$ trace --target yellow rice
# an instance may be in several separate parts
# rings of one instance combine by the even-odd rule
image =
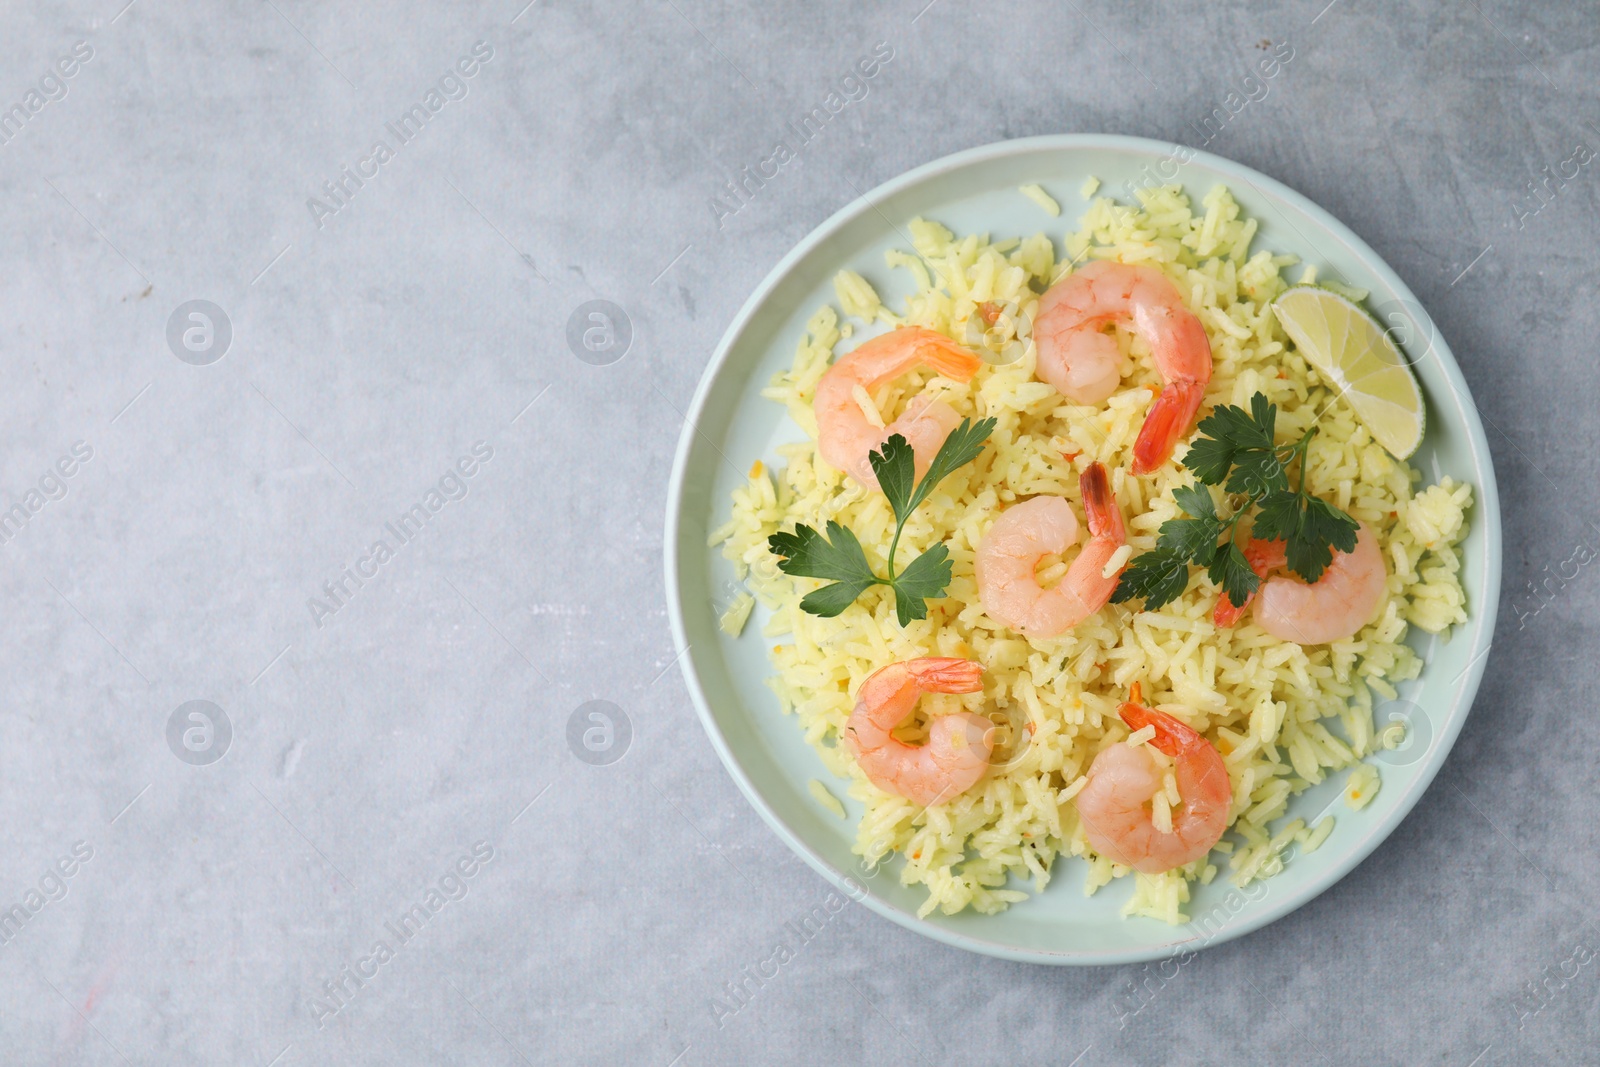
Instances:
[[[1419,492],[1420,472],[1388,455],[1294,350],[1269,308],[1296,257],[1249,250],[1257,228],[1222,186],[1209,191],[1197,212],[1178,186],[1140,192],[1135,207],[1098,197],[1064,243],[1065,258],[1048,234],[993,242],[984,234],[957,237],[934,221],[911,222],[913,249],[888,252],[887,267],[907,270],[916,290],[898,312],[885,307],[865,277],[841,271],[835,291],[854,327],[825,305],[814,314],[789,370],[777,375],[763,395],[783,405],[811,439],[780,449],[787,466],[770,474],[760,463],[733,496],[732,518],[712,536],[769,615],[762,633],[774,641],[772,690],[863,811],[854,848],[868,865],[901,855],[901,881],[927,891],[920,913],[995,912],[1046,888],[1059,855],[1082,857],[1086,893],[1134,873],[1124,912],[1182,923],[1191,881],[1210,882],[1221,862],[1240,887],[1283,869],[1283,849],[1320,846],[1334,822],[1283,821],[1292,796],[1352,767],[1344,793],[1351,808],[1366,804],[1379,788],[1378,768],[1362,759],[1398,739],[1374,736],[1372,707],[1422,667],[1404,640],[1409,625],[1440,634],[1467,617],[1458,571],[1472,487],[1446,479]],[[1159,525],[1176,514],[1171,491],[1195,478],[1175,462],[1144,479],[1130,477],[1131,447],[1160,383],[1142,339],[1119,327],[1124,387],[1104,405],[1077,407],[1036,379],[1029,325],[1039,291],[1090,258],[1155,264],[1168,274],[1208,330],[1216,363],[1205,409],[1263,392],[1278,406],[1279,440],[1294,440],[1315,420],[1307,486],[1377,531],[1390,572],[1385,601],[1374,620],[1351,639],[1306,648],[1272,638],[1249,620],[1220,631],[1210,619],[1219,590],[1200,571],[1183,597],[1151,613],[1111,604],[1059,638],[1028,639],[990,620],[981,609],[973,575],[973,552],[996,515],[1018,500],[1041,493],[1068,497],[1082,515],[1077,475],[1092,461],[1106,464],[1136,553],[1152,549]],[[797,601],[820,582],[781,575],[765,541],[778,530],[835,519],[854,530],[880,574],[894,519],[883,495],[864,491],[817,457],[811,400],[818,380],[856,328],[906,323],[938,329],[993,360],[967,385],[914,374],[862,400],[889,422],[915,392],[932,387],[963,416],[998,418],[998,426],[978,461],[952,474],[908,522],[898,556],[905,561],[939,541],[948,544],[955,574],[945,599],[930,602],[930,618],[900,628],[887,592],[876,587],[834,620],[804,614]],[[1233,827],[1211,856],[1159,876],[1137,874],[1090,851],[1073,801],[1097,752],[1130,736],[1115,710],[1136,680],[1150,703],[1201,730],[1223,752],[1234,787]],[[930,717],[962,709],[991,714],[1015,755],[954,801],[927,810],[872,786],[838,742],[860,681],[889,662],[930,655],[975,658],[986,667],[982,694],[925,697],[900,737],[919,742]],[[972,314],[986,300],[1006,309],[992,329]],[[1153,818],[1169,820],[1176,785],[1157,796]],[[1047,584],[1065,571],[1059,562],[1040,573]]]

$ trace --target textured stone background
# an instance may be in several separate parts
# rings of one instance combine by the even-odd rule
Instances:
[[[1597,549],[1596,165],[1532,194],[1582,143],[1599,149],[1594,12],[1554,2],[1173,4],[1138,10],[1109,2],[730,5],[711,0],[441,4],[80,0],[0,7],[0,105],[25,110],[0,152],[0,504],[38,508],[1,547],[0,903],[40,904],[0,949],[0,1059],[9,1064],[1029,1063],[1589,1063],[1600,1026],[1592,715],[1599,580],[1581,563]],[[1044,969],[961,954],[849,906],[730,1019],[711,1006],[828,888],[776,840],[736,792],[693,717],[667,629],[659,560],[665,485],[683,408],[719,335],[752,287],[790,246],[859,191],[952,150],[1038,132],[1108,131],[1182,141],[1254,64],[1262,38],[1293,44],[1295,60],[1209,147],[1302,189],[1368,240],[1416,290],[1453,345],[1485,417],[1506,504],[1505,600],[1483,690],[1458,746],[1420,806],[1383,848],[1331,891],[1273,927],[1205,952],[1170,980],[1144,968]],[[794,164],[719,227],[709,199],[881,41],[895,58]],[[465,88],[320,226],[306,204],[481,40],[493,50]],[[320,621],[306,604],[442,479],[456,498]],[[575,308],[600,298],[626,309],[632,347],[609,367],[579,361],[565,339]],[[573,756],[568,717],[592,699],[613,701],[633,727],[624,760],[598,767]],[[233,333],[222,359],[194,366],[168,346],[168,318],[194,298],[220,306]],[[442,881],[458,895],[381,965],[361,963],[390,922]],[[378,969],[335,1013],[314,1006],[347,965]],[[459,484],[446,476],[480,440],[493,456]],[[41,84],[80,40],[92,58]],[[177,708],[210,700],[215,733]]]

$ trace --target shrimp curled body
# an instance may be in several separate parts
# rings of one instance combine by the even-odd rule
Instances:
[[[1078,540],[1078,525],[1071,505],[1064,497],[1039,496],[1008,508],[984,535],[974,556],[975,575],[983,608],[991,618],[1030,637],[1047,638],[1063,633],[1106,605],[1118,584],[1119,569],[1106,578],[1104,571],[1126,539],[1123,519],[1110,490],[1105,468],[1096,462],[1079,477],[1091,536],[1060,582],[1051,589],[1040,588],[1034,569],[1046,555],[1063,552]]]
[[[1148,414],[1134,447],[1133,474],[1147,474],[1168,460],[1178,440],[1190,429],[1212,375],[1213,359],[1208,336],[1200,320],[1184,306],[1178,289],[1159,268],[1105,260],[1092,262],[1053,285],[1040,299],[1034,325],[1038,376],[1077,404],[1097,404],[1108,398],[1119,385],[1121,357],[1116,339],[1100,331],[1108,322],[1124,320],[1150,345],[1152,362],[1166,385]]]
[[[1348,553],[1335,551],[1332,560],[1318,580],[1309,584],[1289,575],[1275,575],[1262,582],[1255,599],[1254,616],[1256,623],[1275,638],[1304,644],[1322,644],[1351,637],[1374,618],[1384,596],[1388,575],[1383,555],[1372,528],[1361,522],[1355,549]]]
[[[986,770],[993,746],[994,722],[975,713],[954,713],[933,720],[926,743],[916,747],[895,739],[891,733],[912,711],[923,693],[968,693],[982,690],[982,665],[961,658],[927,657],[889,664],[868,677],[862,684],[842,739],[870,781],[884,791],[902,796],[926,808],[950,800],[973,786]]]
[[[1222,755],[1200,734],[1172,716],[1140,705],[1136,686],[1132,700],[1121,705],[1120,716],[1135,730],[1152,724],[1157,732],[1149,744],[1174,759],[1174,776],[1183,804],[1171,812],[1171,832],[1157,830],[1148,804],[1163,787],[1163,775],[1153,757],[1141,747],[1117,743],[1099,753],[1089,769],[1087,782],[1075,802],[1090,845],[1102,856],[1150,875],[1181,867],[1205,856],[1219,841],[1228,824],[1233,790]]]
[[[886,427],[871,422],[862,402],[870,403],[870,394],[887,383],[919,367],[928,367],[946,378],[963,383],[971,379],[983,363],[977,356],[943,335],[922,327],[902,327],[866,342],[837,359],[817,384],[813,406],[818,432],[818,452],[828,464],[843,471],[869,490],[880,489],[868,457],[871,452],[879,449],[891,435],[901,434],[913,448],[916,477],[921,478],[947,436],[959,424],[959,417],[949,405],[927,396],[915,396],[897,419]]]

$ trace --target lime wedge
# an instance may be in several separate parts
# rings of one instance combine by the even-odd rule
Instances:
[[[1419,385],[1399,349],[1372,316],[1350,299],[1312,284],[1289,287],[1273,304],[1275,314],[1304,357],[1332,387],[1345,397],[1375,440],[1399,460],[1409,458],[1419,446],[1425,430],[1425,408]]]

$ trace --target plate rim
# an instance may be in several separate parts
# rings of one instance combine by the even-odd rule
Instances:
[[[669,625],[676,647],[684,649],[678,662],[698,718],[720,760],[746,799],[782,842],[835,887],[901,927],[952,947],[1017,962],[1052,965],[1102,966],[1164,959],[1184,950],[1213,947],[1255,931],[1304,906],[1340,882],[1393,833],[1433,784],[1470,714],[1486,665],[1498,614],[1503,549],[1499,497],[1492,458],[1477,407],[1449,344],[1435,327],[1432,341],[1468,443],[1476,477],[1473,521],[1481,524],[1485,542],[1481,589],[1467,669],[1463,672],[1436,742],[1409,791],[1357,841],[1344,858],[1319,871],[1309,884],[1202,938],[1190,936],[1146,947],[1079,951],[1023,948],[957,931],[924,920],[879,897],[850,874],[831,865],[775,813],[745,771],[718,727],[699,679],[683,616],[679,567],[682,511],[688,460],[711,389],[752,318],[796,264],[829,237],[888,198],[939,175],[996,158],[1062,150],[1130,150],[1157,160],[1180,149],[1207,168],[1248,184],[1266,200],[1276,198],[1311,217],[1402,298],[1427,312],[1414,292],[1374,249],[1330,212],[1279,180],[1214,153],[1149,138],[1115,134],[1073,133],[1010,139],[964,149],[912,168],[851,199],[812,230],[773,266],[734,315],[701,375],[681,429],[668,486],[663,551]]]

